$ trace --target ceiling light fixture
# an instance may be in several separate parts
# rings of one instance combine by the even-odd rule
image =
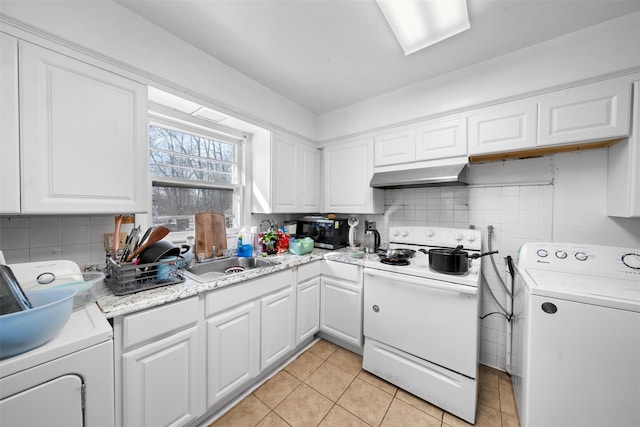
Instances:
[[[470,28],[467,10],[466,0],[377,0],[377,3],[401,46],[405,52],[405,56],[441,41]]]

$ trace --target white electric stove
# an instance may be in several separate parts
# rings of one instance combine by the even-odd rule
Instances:
[[[432,227],[391,227],[389,233],[390,249],[416,249],[414,257],[409,259],[407,265],[386,264],[370,256],[365,263],[364,276],[364,332],[365,338],[363,368],[413,394],[473,424],[476,410],[479,341],[480,259],[474,259],[465,275],[449,274],[433,271],[429,266],[429,256],[423,252],[436,248],[454,248],[460,244],[470,254],[479,252],[481,248],[481,234],[478,230]]]

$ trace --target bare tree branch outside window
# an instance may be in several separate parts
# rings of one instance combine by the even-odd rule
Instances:
[[[210,211],[223,213],[229,222],[234,216],[233,208],[234,190],[226,188],[211,188],[213,184],[235,184],[237,180],[237,144],[156,126],[150,126],[150,173],[157,181],[167,183],[153,185],[153,223],[168,225],[174,231],[185,231],[193,229],[193,215],[198,212]]]

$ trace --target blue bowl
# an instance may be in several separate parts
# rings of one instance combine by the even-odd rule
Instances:
[[[0,359],[17,355],[43,345],[57,335],[67,322],[71,314],[73,306],[73,299],[77,289],[51,288],[49,289],[27,292],[25,294],[32,304],[33,308],[0,316]]]

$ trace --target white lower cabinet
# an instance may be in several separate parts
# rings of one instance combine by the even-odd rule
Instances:
[[[261,361],[260,366],[262,371],[271,366],[293,350],[295,344],[294,340],[295,322],[295,296],[293,286],[289,286],[284,289],[273,294],[264,297],[260,300],[261,312],[261,341]]]
[[[294,349],[295,309],[293,279],[293,270],[289,269],[210,292],[206,296],[206,318],[207,340],[206,344],[207,388],[207,406],[211,407],[243,390],[260,372],[281,360]]]
[[[320,276],[322,261],[301,265],[298,269],[298,276],[296,292],[296,345],[310,339],[319,331],[320,307]]]
[[[259,348],[260,326],[259,311],[260,307],[257,301],[252,301],[221,312],[207,319],[207,406],[212,406],[223,398],[231,394],[257,375],[259,371]]]
[[[198,404],[199,396],[198,377],[201,373],[197,366],[198,341],[197,328],[193,327],[170,336],[157,342],[123,355],[123,372],[125,408],[124,417],[124,424],[130,426],[177,426],[182,425],[200,415],[205,408]]]
[[[321,294],[320,331],[332,336],[346,343],[362,348],[363,341],[362,328],[362,313],[363,295],[361,267],[332,261],[323,261],[325,266],[321,280]]]
[[[116,384],[120,383],[120,396],[116,399],[120,415],[116,418],[125,426],[174,426],[183,425],[204,413],[205,408],[202,375],[203,370],[202,345],[198,297],[193,297],[188,299],[117,318],[114,324],[114,337],[117,355],[122,350],[121,358],[116,359]]]

